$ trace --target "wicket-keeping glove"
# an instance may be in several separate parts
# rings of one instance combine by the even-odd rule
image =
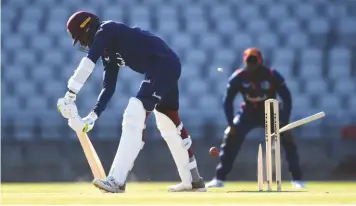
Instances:
[[[58,110],[65,118],[70,119],[75,117],[78,116],[78,112],[77,107],[75,104],[76,96],[76,94],[68,91],[63,98],[59,98],[57,102],[57,108]]]

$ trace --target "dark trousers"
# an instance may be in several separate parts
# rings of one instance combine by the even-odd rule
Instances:
[[[241,110],[236,116],[234,120],[234,126],[237,132],[233,135],[229,134],[224,134],[223,142],[222,142],[220,150],[219,163],[216,169],[216,179],[221,180],[226,180],[226,177],[231,170],[235,159],[240,150],[241,147],[246,136],[252,129],[257,128],[264,127],[264,112],[254,113],[248,113]],[[302,175],[299,163],[299,159],[296,146],[293,140],[293,136],[290,132],[286,131],[286,132],[281,133],[280,140],[281,144],[284,149],[288,163],[290,173],[292,174],[293,180],[301,180]]]
[[[141,84],[138,92],[136,98],[140,99],[146,111],[151,111],[155,108],[163,110],[172,110],[177,111],[179,108],[179,90],[178,83],[181,73],[181,67],[179,59],[171,58],[162,58],[160,59],[156,59],[152,64],[152,68],[145,74],[145,78]]]
[[[155,109],[170,118],[177,128],[181,125],[181,121],[178,113],[179,107],[179,88],[178,83],[181,73],[181,67],[179,59],[172,58],[165,58],[155,62],[154,67],[150,71],[145,74],[145,78],[142,82],[139,90],[136,96],[142,102],[144,107],[147,112],[146,115],[148,116],[151,111]],[[188,133],[184,127],[180,129],[180,135],[183,140],[189,137]],[[189,159],[194,156],[191,146],[188,150]]]

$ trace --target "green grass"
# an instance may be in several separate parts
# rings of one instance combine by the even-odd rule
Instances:
[[[167,186],[173,183],[129,183],[127,186],[127,192],[122,194],[116,194],[102,193],[89,183],[43,183],[39,184],[33,183],[29,184],[15,183],[2,184],[1,189],[1,194],[2,204],[43,204],[47,205],[56,204],[130,204],[241,204],[340,204],[356,204],[356,182],[309,182],[306,190],[294,190],[288,182],[284,182],[282,192],[257,192],[257,182],[228,182],[225,188],[211,189],[206,193],[195,193],[191,192],[177,193],[167,193]]]

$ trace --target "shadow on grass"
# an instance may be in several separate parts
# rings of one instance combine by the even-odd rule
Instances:
[[[309,192],[305,190],[291,190],[275,191],[264,191],[248,190],[240,190],[238,191],[227,191],[227,193],[298,193]]]

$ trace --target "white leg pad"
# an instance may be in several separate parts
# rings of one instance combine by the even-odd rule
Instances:
[[[155,110],[154,111],[157,126],[162,136],[166,142],[170,150],[177,167],[179,174],[181,179],[184,184],[192,184],[192,178],[190,170],[197,167],[196,161],[190,162],[188,152],[187,150],[191,147],[192,141],[190,137],[183,140],[181,136],[180,136],[183,126],[182,124],[177,127],[176,126],[171,119],[164,114]]]
[[[132,97],[129,101],[128,105],[123,114],[122,131],[121,137],[118,149],[111,168],[110,172],[110,176],[113,176],[114,178],[120,185],[125,184],[128,173],[130,172],[138,155],[144,144],[142,141],[142,133],[145,126],[146,112],[141,101],[139,99]]]

